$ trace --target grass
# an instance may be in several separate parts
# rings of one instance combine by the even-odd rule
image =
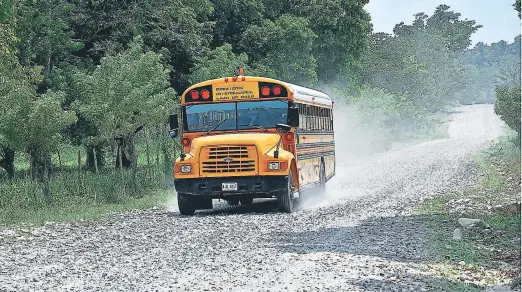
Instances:
[[[50,185],[53,202],[49,206],[44,200],[41,184],[31,180],[28,160],[23,154],[17,153],[15,162],[16,170],[15,180],[6,179],[5,174],[0,173],[0,225],[15,225],[19,223],[41,224],[47,221],[66,221],[89,220],[101,218],[112,212],[117,212],[135,209],[141,209],[164,205],[173,190],[168,187],[164,169],[164,162],[160,147],[150,147],[150,158],[148,162],[144,145],[137,145],[138,156],[138,164],[137,179],[133,181],[130,170],[118,170],[113,168],[110,153],[105,153],[107,165],[99,170],[98,174],[84,169],[85,161],[85,149],[71,146],[62,150],[59,160],[57,153],[52,156],[54,170]],[[78,150],[82,151],[80,169],[78,166]]]
[[[131,197],[126,198],[117,203],[97,203],[81,202],[48,206],[33,209],[29,208],[18,208],[0,209],[0,225],[14,225],[22,222],[37,225],[41,225],[47,222],[72,221],[89,220],[96,220],[104,218],[112,212],[119,212],[140,209],[146,209],[158,206],[164,206],[172,195],[172,191],[163,190],[165,191],[156,191],[146,196],[137,198]]]
[[[484,280],[482,284],[492,284],[520,274],[520,250],[521,222],[520,212],[512,214],[493,208],[496,204],[509,203],[515,200],[520,201],[520,149],[514,143],[512,134],[504,137],[496,144],[475,156],[476,164],[480,173],[480,177],[475,185],[458,193],[450,193],[430,199],[424,201],[417,211],[424,216],[426,225],[433,233],[428,248],[442,259],[442,265],[437,270],[437,274],[446,278],[459,279],[463,272],[479,275]],[[459,217],[480,219],[490,225],[489,230],[472,229],[468,230],[463,229],[457,222]],[[455,228],[461,228],[463,235],[461,240],[453,240],[452,235]],[[501,269],[502,263],[512,264],[512,269],[506,270]],[[483,272],[489,269],[494,272]],[[463,206],[467,208],[459,210]]]

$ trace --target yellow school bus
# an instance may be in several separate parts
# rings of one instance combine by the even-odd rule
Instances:
[[[290,212],[295,210],[295,194],[311,194],[324,195],[325,183],[335,175],[335,149],[333,125],[332,100],[328,95],[319,91],[277,80],[262,77],[244,76],[239,68],[240,75],[205,81],[189,87],[181,96],[180,117],[177,113],[170,116],[170,136],[180,137],[183,150],[174,167],[174,181],[180,213],[184,215],[193,215],[196,210],[212,209],[212,199],[222,199],[233,205],[251,205],[254,198],[276,198],[281,211]]]

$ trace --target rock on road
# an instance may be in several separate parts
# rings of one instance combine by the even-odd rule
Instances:
[[[251,207],[226,207],[222,205],[211,211],[200,212],[192,217],[186,217],[161,209],[123,213],[102,221],[84,225],[78,224],[54,223],[28,232],[24,239],[8,239],[0,237],[0,291],[409,291],[430,291],[430,278],[419,271],[419,264],[430,261],[432,256],[424,250],[425,235],[422,225],[416,224],[412,209],[421,199],[470,183],[473,172],[471,155],[487,145],[502,133],[502,123],[494,114],[492,105],[476,105],[461,108],[453,116],[449,128],[450,137],[380,154],[345,164],[339,153],[336,178],[328,183],[328,196],[320,202],[306,202],[301,210],[292,214],[276,213],[274,202],[269,200],[256,203]],[[340,129],[338,132],[337,152],[342,148]]]

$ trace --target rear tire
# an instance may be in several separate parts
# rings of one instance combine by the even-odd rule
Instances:
[[[194,198],[187,194],[182,193],[178,193],[177,196],[178,205],[179,211],[181,215],[187,215],[189,216],[194,215],[196,209],[195,206]]]
[[[240,199],[240,202],[242,206],[248,206],[253,204],[253,197],[245,197],[247,198]]]
[[[278,191],[277,197],[278,205],[280,210],[283,211],[287,213],[292,213],[294,210],[293,192],[294,194],[293,176],[292,171],[290,171],[288,176],[286,189],[279,192]]]

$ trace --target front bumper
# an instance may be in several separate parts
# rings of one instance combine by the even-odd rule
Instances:
[[[204,196],[215,198],[221,198],[245,195],[257,198],[261,198],[272,197],[276,191],[286,190],[288,176],[247,176],[245,177],[233,177],[203,178],[175,179],[175,187],[177,192],[193,195]],[[232,182],[237,182],[238,187],[238,191],[232,191],[222,192],[222,183],[229,183]]]

